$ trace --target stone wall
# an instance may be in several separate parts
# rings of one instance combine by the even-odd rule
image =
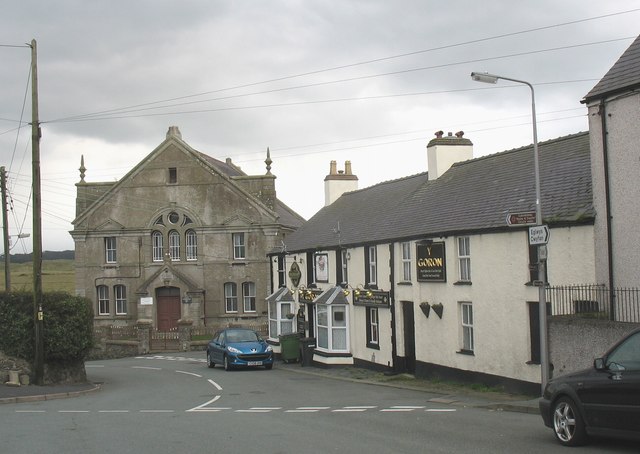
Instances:
[[[603,355],[612,345],[629,332],[640,327],[640,324],[630,323],[624,323],[574,317],[562,317],[558,316],[548,318],[549,346],[549,358],[553,367],[552,376],[557,376],[592,367],[594,359]]]

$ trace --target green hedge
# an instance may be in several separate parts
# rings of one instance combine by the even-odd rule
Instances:
[[[83,359],[93,346],[93,315],[90,301],[85,298],[74,296],[64,292],[45,292],[43,296],[42,306],[44,314],[43,327],[44,358],[45,362],[62,362],[79,360]],[[35,343],[33,294],[29,292],[14,292],[10,293],[2,292],[0,296],[0,348],[5,354],[32,361],[34,357]]]

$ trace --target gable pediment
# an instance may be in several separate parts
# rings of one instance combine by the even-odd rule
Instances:
[[[124,230],[125,226],[118,222],[113,220],[114,219],[108,219],[103,223],[99,225],[94,229],[98,231],[120,230]]]
[[[221,224],[227,226],[233,227],[234,225],[239,227],[249,225],[253,225],[255,222],[247,217],[242,215],[234,215],[224,220]]]

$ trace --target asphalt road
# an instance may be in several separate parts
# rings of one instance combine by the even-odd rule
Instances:
[[[74,398],[0,406],[0,439],[3,453],[183,453],[190,452],[241,453],[326,453],[330,452],[369,453],[567,453],[567,449],[558,445],[549,429],[544,428],[538,415],[494,411],[438,403],[438,394],[386,387],[297,373],[275,367],[270,372],[263,369],[226,372],[219,367],[208,369],[202,352],[174,356],[131,358],[87,363],[87,374],[92,381],[103,383],[101,391]],[[597,440],[591,445],[571,452],[637,453],[637,444],[607,440]]]

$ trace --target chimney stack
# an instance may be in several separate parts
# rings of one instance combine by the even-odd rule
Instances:
[[[344,170],[337,171],[337,162],[333,159],[330,163],[330,172],[325,178],[325,206],[328,206],[346,192],[354,191],[358,189],[358,180],[357,176],[352,174],[352,170],[351,161],[345,161],[345,166]]]
[[[473,143],[468,139],[464,138],[464,131],[459,131],[454,134],[449,131],[445,138],[443,131],[434,132],[436,137],[427,144],[428,176],[430,181],[438,178],[448,170],[454,163],[468,160],[473,158]]]

